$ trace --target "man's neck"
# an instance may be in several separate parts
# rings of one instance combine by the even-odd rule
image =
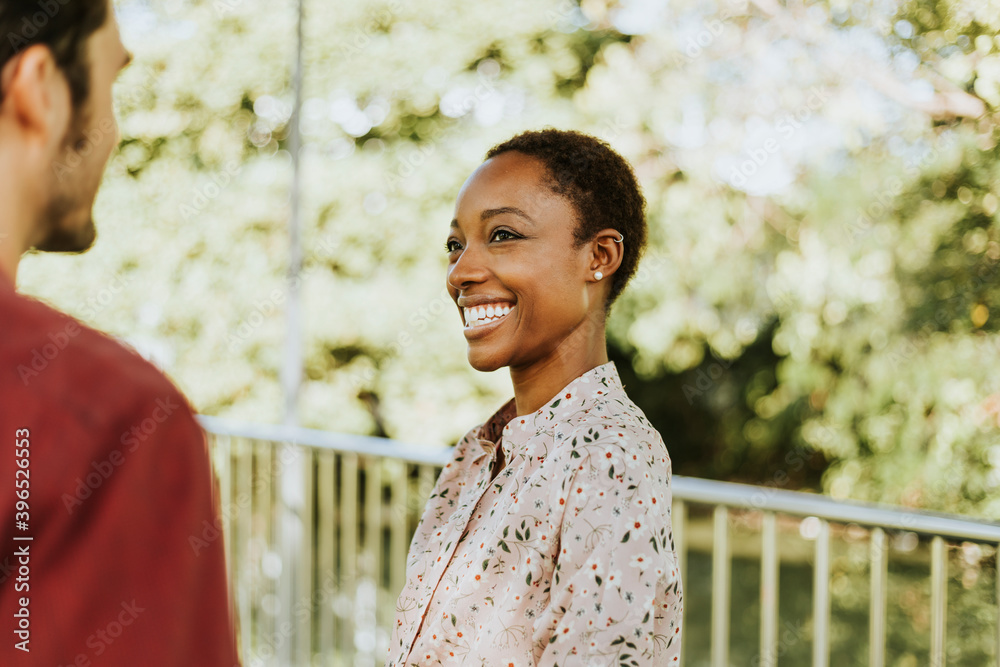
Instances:
[[[12,288],[16,285],[17,271],[21,253],[11,252],[11,248],[15,248],[15,244],[12,236],[0,231],[0,289]]]
[[[18,183],[16,178],[0,179],[0,287],[8,282],[11,287],[16,284],[18,267],[21,257],[28,247],[25,222],[31,218],[32,213],[27,207],[24,196],[23,183]],[[9,150],[0,153],[0,174],[12,175],[17,173],[18,167]]]
[[[17,238],[14,234],[6,231],[0,222],[0,288],[6,288],[8,285],[12,290],[16,283],[18,266],[22,254],[21,243],[21,239]]]

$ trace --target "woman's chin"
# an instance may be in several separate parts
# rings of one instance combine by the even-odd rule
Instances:
[[[495,351],[479,350],[475,349],[471,344],[468,351],[468,359],[471,366],[476,370],[482,372],[493,372],[508,365],[505,359]]]

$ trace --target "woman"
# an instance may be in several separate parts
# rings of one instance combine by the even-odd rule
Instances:
[[[548,130],[525,133],[493,148],[460,190],[446,246],[449,259],[447,285],[462,318],[471,366],[483,372],[509,366],[515,397],[461,440],[437,482],[410,547],[405,588],[400,595],[387,665],[667,665],[679,662],[682,596],[670,521],[670,458],[659,434],[625,394],[615,367],[606,354],[605,322],[608,309],[634,273],[646,240],[644,201],[630,165],[601,141],[576,132]]]

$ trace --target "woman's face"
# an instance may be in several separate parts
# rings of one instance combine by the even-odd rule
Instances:
[[[468,359],[475,369],[488,372],[506,366],[524,370],[558,355],[573,353],[565,344],[572,333],[586,322],[593,297],[586,280],[592,276],[593,255],[586,243],[577,249],[573,234],[577,224],[576,211],[567,199],[552,192],[546,184],[547,172],[541,161],[517,152],[507,152],[486,161],[470,176],[459,193],[447,243],[449,262],[447,277],[448,291],[458,305],[468,345]]]

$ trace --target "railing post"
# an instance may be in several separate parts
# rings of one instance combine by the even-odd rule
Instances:
[[[729,667],[728,653],[729,643],[730,585],[731,558],[728,539],[728,508],[723,505],[717,505],[714,510],[713,527],[712,608],[711,641],[711,667]]]
[[[324,587],[324,592],[332,579],[336,588],[335,568],[336,552],[336,512],[335,453],[327,451],[319,451],[317,459],[317,475],[316,496],[318,512],[317,523],[317,565],[318,579]],[[318,641],[318,650],[324,664],[329,664],[337,645],[332,602],[324,595],[324,602],[317,611],[316,630]]]
[[[280,556],[281,570],[279,580],[281,584],[277,596],[280,601],[276,638],[278,643],[277,650],[281,665],[298,665],[303,642],[311,639],[307,630],[295,620],[294,611],[298,604],[311,604],[311,566],[304,565],[311,562],[311,525],[307,525],[306,508],[307,496],[311,508],[311,485],[306,483],[307,476],[311,476],[311,456],[306,455],[293,443],[283,443],[277,447],[277,500],[276,515],[280,523],[277,527],[277,552]],[[306,547],[307,536],[309,543]]]
[[[828,521],[820,519],[819,530],[816,540],[815,554],[813,614],[813,667],[829,667],[829,628],[830,610],[829,587],[830,566],[829,557],[829,538],[830,530]]]
[[[882,528],[874,528],[871,533],[870,544],[870,612],[869,661],[870,667],[884,667],[885,661],[888,561],[888,553],[886,535]]]
[[[250,546],[253,535],[253,520],[254,494],[253,473],[254,446],[251,441],[241,438],[236,441],[235,483],[237,490],[237,498],[241,504],[233,528],[234,556],[234,565],[229,574],[237,588],[235,599],[238,628],[238,642],[241,657],[246,665],[252,646],[251,619],[252,615],[250,560]]]
[[[765,512],[763,517],[761,571],[761,588],[760,667],[777,667],[778,636],[778,605],[779,561],[776,522],[776,515],[772,512]]]
[[[671,521],[677,565],[681,581],[682,595],[687,595],[687,543],[686,536],[687,506],[685,501],[674,498],[672,502]],[[682,604],[681,649],[678,665],[684,665],[684,646],[686,645],[687,625],[683,620],[683,611],[684,607]]]
[[[357,570],[358,520],[358,456],[352,453],[341,456],[340,553],[340,580],[341,596],[350,600],[351,608],[356,603],[358,584]],[[351,656],[355,655],[355,626],[353,613],[343,614],[343,609],[340,616],[341,634],[339,645],[341,650]]]
[[[368,609],[360,609],[361,614],[356,615],[356,619],[370,634],[370,642],[366,642],[363,654],[366,663],[370,664],[378,661],[378,648],[378,629],[383,612],[381,595],[383,506],[382,493],[381,457],[370,456],[364,459],[365,486],[364,503],[364,522],[365,526],[363,567],[361,573],[364,584],[362,591],[370,590],[371,596],[362,600],[362,596],[356,596],[356,604],[366,604]],[[386,625],[390,624],[393,618],[388,618]]]
[[[947,558],[946,545],[942,537],[936,536],[932,539],[931,548],[932,563],[931,568],[931,638],[930,661],[931,667],[945,667],[945,651],[947,588]]]
[[[403,588],[406,564],[406,557],[409,544],[408,536],[409,514],[408,495],[409,475],[409,465],[405,462],[398,462],[393,475],[391,503],[390,554],[390,574],[389,585],[390,593],[394,601]]]

